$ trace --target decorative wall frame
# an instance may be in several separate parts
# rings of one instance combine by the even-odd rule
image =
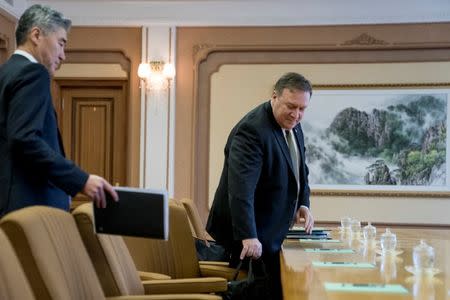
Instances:
[[[432,83],[418,84],[319,85],[315,87],[314,98],[302,123],[305,133],[305,144],[310,172],[310,183],[314,195],[381,196],[445,197],[450,196],[449,160],[448,117],[450,93],[449,83]]]

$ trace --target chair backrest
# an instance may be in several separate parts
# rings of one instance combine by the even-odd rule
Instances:
[[[197,208],[193,200],[188,198],[182,198],[181,201],[187,213],[189,220],[191,224],[191,229],[193,229],[193,235],[198,238],[201,239],[206,239],[207,237],[206,231],[204,226]]]
[[[191,232],[188,218],[184,207],[175,203],[172,199],[169,203],[169,237],[168,241],[144,238],[126,237],[124,238],[136,265],[138,270],[166,274],[174,278],[191,278],[200,277],[200,269],[198,259],[196,255],[195,243]]]
[[[6,235],[0,229],[0,299],[16,299],[31,300],[35,299],[22,267]]]
[[[0,226],[8,237],[19,259],[34,293],[36,299],[105,299],[99,280],[79,234],[74,220],[71,214],[59,209],[41,206],[32,206],[15,211],[0,219]]]
[[[102,234],[96,234],[94,231],[94,225],[93,208],[92,203],[86,203],[77,207],[72,213],[76,222],[83,241],[90,256],[101,283],[104,292],[106,296],[144,295],[144,288],[138,274],[136,267],[125,243],[121,236]]]

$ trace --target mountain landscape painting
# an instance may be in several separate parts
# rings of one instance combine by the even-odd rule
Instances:
[[[325,90],[314,92],[302,122],[305,138],[307,161],[310,172],[309,179],[310,184],[333,185],[374,185],[447,186],[447,116],[449,90],[408,90]]]

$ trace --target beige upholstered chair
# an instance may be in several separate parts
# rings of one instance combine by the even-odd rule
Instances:
[[[199,214],[197,207],[192,199],[187,198],[183,198],[179,201],[186,211],[189,221],[192,234],[195,238],[201,240],[197,242],[203,243],[205,246],[209,247],[214,240],[207,232]],[[217,265],[228,266],[229,262],[228,261],[200,261],[200,265]],[[173,201],[178,204],[177,200]],[[245,275],[244,273],[240,275]]]
[[[170,279],[170,276],[154,273],[144,273],[149,280],[141,281],[138,276],[138,272],[132,258],[122,237],[117,235],[95,234],[94,230],[93,212],[92,203],[86,203],[76,208],[73,212],[78,228],[101,282],[104,291],[108,296],[127,295],[174,293],[212,293],[225,291],[227,287],[226,279],[217,277],[178,279]]]
[[[138,270],[152,272],[156,272],[166,274],[176,279],[185,278],[194,278],[214,276],[230,279],[233,277],[234,269],[222,265],[212,264],[200,264],[196,254],[195,244],[190,227],[188,218],[183,205],[178,204],[172,200],[169,203],[169,214],[170,218],[169,227],[169,237],[168,241],[140,238],[125,237],[126,243],[134,260]]]
[[[0,299],[10,299],[33,300],[35,299],[27,279],[18,259],[6,235],[0,229]]]
[[[33,206],[13,212],[0,219],[0,227],[7,235],[23,267],[36,299],[42,300],[51,299],[56,299],[60,300],[69,299],[79,300],[84,299],[105,299],[101,285],[91,261],[83,243],[72,215],[59,209],[40,206]],[[221,299],[211,295],[199,295],[154,295],[132,296],[112,297],[107,299],[212,299]]]
[[[206,231],[197,208],[193,200],[188,198],[182,198],[180,201],[183,205],[187,213],[191,226],[191,228],[193,232],[193,236],[199,238],[199,239],[214,240],[210,236]]]

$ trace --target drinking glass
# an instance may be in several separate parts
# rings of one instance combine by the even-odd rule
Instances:
[[[342,231],[346,231],[349,232],[350,230],[351,220],[352,218],[346,216],[341,218],[341,227]]]
[[[415,270],[420,271],[424,270],[431,269],[434,267],[435,256],[435,252],[433,248],[430,245],[426,244],[424,240],[420,240],[420,241],[419,245],[415,246],[413,249],[413,262]]]
[[[367,222],[369,223],[363,228],[363,235],[364,241],[366,246],[371,247],[375,246],[376,232],[376,227],[371,225],[371,222]]]
[[[383,254],[388,254],[394,252],[396,248],[397,242],[397,240],[396,235],[391,232],[389,228],[386,228],[386,229],[385,233],[382,234],[380,238],[381,249]]]
[[[358,239],[360,238],[361,224],[359,220],[355,218],[352,218],[350,222],[350,227],[352,239]]]

